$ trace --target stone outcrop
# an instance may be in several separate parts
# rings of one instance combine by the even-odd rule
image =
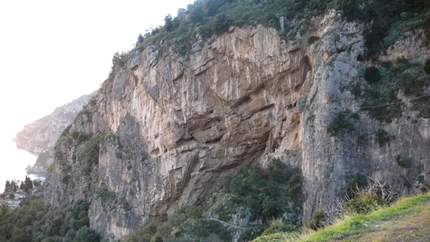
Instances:
[[[94,100],[74,122],[69,132],[70,136],[80,133],[103,137],[99,144],[97,163],[90,166],[80,159],[79,150],[83,148],[77,140],[57,146],[63,153],[62,158],[55,161],[52,172],[48,175],[45,196],[47,202],[54,205],[84,199],[92,201],[90,209],[90,225],[105,238],[123,238],[136,228],[154,219],[162,219],[180,205],[198,203],[206,195],[217,178],[224,173],[243,164],[254,161],[264,162],[272,158],[279,158],[283,161],[301,169],[304,179],[305,203],[303,209],[304,217],[308,219],[314,210],[322,209],[343,194],[348,179],[359,173],[389,182],[395,186],[402,186],[407,180],[412,182],[421,174],[428,181],[430,155],[428,151],[430,130],[427,119],[417,117],[413,112],[405,111],[404,118],[398,118],[389,124],[377,122],[359,110],[360,102],[343,86],[360,81],[360,71],[373,64],[364,62],[363,26],[356,23],[339,22],[334,11],[322,18],[314,19],[310,30],[293,43],[282,41],[275,30],[263,27],[249,28],[234,28],[230,32],[194,45],[193,52],[188,58],[179,57],[165,49],[150,47],[139,53],[124,66],[114,66],[111,81],[104,84]],[[359,129],[369,138],[363,143],[351,134],[332,138],[327,132],[327,127],[337,113],[347,109],[360,113]],[[373,132],[378,126],[397,137],[381,148],[376,141]],[[395,164],[395,158],[398,154],[412,158],[412,168],[406,169]],[[407,116],[416,117],[417,122],[412,125]],[[430,57],[428,48],[419,58]],[[399,56],[386,57],[393,61]]]
[[[88,102],[95,93],[84,95],[63,106],[58,107],[50,114],[31,123],[24,126],[23,130],[19,132],[14,140],[16,143],[17,148],[26,150],[30,152],[40,154],[44,150],[48,148],[52,148],[63,130],[69,125],[71,124],[77,115]]]

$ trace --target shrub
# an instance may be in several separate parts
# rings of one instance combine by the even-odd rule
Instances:
[[[213,22],[212,27],[212,31],[216,34],[220,34],[226,32],[231,24],[232,24],[232,22],[226,15],[221,13],[221,14],[216,15],[215,19]]]
[[[368,182],[366,176],[358,172],[357,172],[355,176],[351,178],[347,179],[346,196],[352,198],[355,196],[355,191],[359,188],[364,187],[368,185]]]
[[[337,136],[346,133],[353,133],[355,130],[354,124],[350,121],[353,120],[358,120],[360,116],[356,113],[352,113],[348,108],[347,110],[337,113],[337,114],[327,127],[327,133],[331,136]]]
[[[304,226],[307,228],[311,229],[316,230],[323,227],[323,221],[325,217],[324,211],[320,210],[315,210],[312,214],[312,218],[309,220],[304,222]]]
[[[377,143],[378,141],[379,147],[383,147],[385,144],[389,142],[391,137],[390,136],[387,131],[379,128],[374,131],[374,132]]]
[[[422,78],[420,81],[420,78],[414,73],[412,73],[408,71],[409,72],[405,72],[400,75],[400,81],[399,83],[400,87],[406,96],[417,96],[421,94],[423,87]]]
[[[342,10],[344,14],[348,21],[352,21],[360,17],[360,14],[361,12],[358,7],[358,2],[354,0],[339,0],[338,3],[338,9]]]
[[[374,67],[369,67],[368,69],[367,67],[364,73],[364,77],[366,81],[370,84],[377,83],[381,78],[380,72],[378,68]]]
[[[78,231],[76,235],[76,241],[85,242],[95,242],[100,241],[100,237],[94,230],[89,228],[86,226],[85,226],[78,230]]]
[[[399,71],[399,72],[403,72],[408,69],[411,65],[407,59],[405,58],[397,58],[397,62],[396,67]]]
[[[282,223],[277,220],[273,220],[270,226],[261,234],[262,236],[267,235],[278,233],[284,233],[296,231],[297,229],[295,226],[288,221]]]
[[[384,203],[380,197],[374,194],[361,194],[357,197],[356,197],[345,203],[345,206],[344,213],[349,214],[366,214],[384,205]]]
[[[406,168],[410,168],[412,164],[412,158],[408,157],[402,157],[399,155],[396,156],[396,161],[399,166]]]
[[[423,184],[425,181],[425,176],[421,174],[421,175],[418,176],[417,179],[419,183]]]
[[[102,199],[102,201],[107,201],[115,199],[115,194],[109,190],[105,184],[101,184],[101,186],[97,187],[95,190],[95,194],[97,197]]]
[[[154,223],[150,222],[142,228],[138,229],[127,237],[126,241],[129,242],[136,242],[145,241],[150,242],[152,237],[156,235],[157,231],[157,225]]]

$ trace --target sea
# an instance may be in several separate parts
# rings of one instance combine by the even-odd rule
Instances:
[[[34,165],[37,159],[38,155],[16,147],[16,143],[12,140],[14,139],[16,133],[12,133],[7,131],[0,132],[0,193],[4,192],[5,185],[7,180],[24,181],[26,176],[29,176],[31,180],[37,179],[44,180],[44,176],[38,176],[30,174],[27,174],[25,168],[30,165]]]

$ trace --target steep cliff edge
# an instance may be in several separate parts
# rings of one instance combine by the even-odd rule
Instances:
[[[30,152],[39,154],[45,149],[53,147],[60,134],[67,126],[71,124],[81,110],[83,106],[87,104],[90,99],[95,93],[84,95],[63,106],[58,107],[50,114],[31,123],[24,126],[23,130],[19,132],[14,140],[16,143],[17,148],[24,149]]]
[[[284,43],[277,34],[276,30],[260,26],[253,28],[237,28],[207,41],[195,43],[190,58],[180,57],[163,48],[148,47],[127,63],[116,63],[110,76],[97,95],[94,102],[87,105],[70,127],[63,132],[56,147],[56,159],[46,180],[45,197],[47,202],[54,205],[85,199],[90,201],[90,225],[107,238],[123,238],[136,228],[154,219],[162,219],[180,205],[196,203],[206,195],[214,181],[222,174],[243,164],[257,160],[266,161],[274,157],[301,169],[304,179],[305,203],[303,207],[304,217],[309,217],[314,210],[322,209],[344,193],[348,179],[359,173],[386,181],[400,189],[406,182],[413,184],[421,174],[428,183],[429,135],[428,117],[421,117],[414,111],[406,109],[390,122],[379,122],[360,109],[363,100],[354,96],[347,86],[365,82],[360,74],[365,68],[375,64],[364,61],[363,25],[341,21],[333,10],[324,17],[313,19],[310,30],[294,42]],[[344,135],[331,135],[326,129],[336,117],[348,109],[354,113],[359,113],[359,121],[353,123],[356,133]],[[422,61],[430,57],[430,49],[411,45],[408,58]],[[381,146],[377,141],[375,129],[382,129],[394,137]],[[397,165],[395,160],[398,155],[411,158],[411,166],[407,168]],[[394,47],[384,61],[393,61],[405,54],[396,53]]]

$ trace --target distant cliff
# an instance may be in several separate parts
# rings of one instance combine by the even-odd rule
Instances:
[[[108,79],[99,91],[93,102],[87,105],[71,126],[63,132],[55,148],[56,159],[46,180],[45,197],[47,203],[58,205],[83,199],[90,200],[90,225],[105,238],[124,239],[131,231],[153,220],[161,220],[181,205],[198,203],[210,190],[217,178],[235,168],[252,161],[265,162],[273,157],[300,169],[304,178],[303,188],[306,201],[303,205],[303,217],[310,218],[313,211],[324,208],[343,195],[349,181],[359,174],[385,181],[402,191],[420,182],[429,183],[430,137],[428,102],[419,102],[421,95],[429,95],[425,85],[410,87],[403,80],[419,79],[424,83],[429,82],[428,74],[423,74],[423,64],[430,56],[428,44],[418,37],[420,32],[405,32],[379,60],[367,60],[363,24],[344,20],[334,11],[329,11],[326,15],[312,19],[309,30],[297,35],[297,40],[288,42],[280,38],[275,29],[261,26],[242,28],[230,28],[228,32],[194,43],[192,53],[186,58],[180,57],[171,51],[153,46],[134,52],[132,58],[122,63],[116,62]],[[364,74],[378,68],[373,76]]]
[[[92,94],[84,95],[63,106],[58,107],[49,115],[39,119],[30,124],[25,125],[22,131],[19,132],[14,140],[18,148],[26,150],[30,152],[39,154],[45,149],[53,147],[60,134],[67,126],[71,124],[84,105],[86,105],[94,93]]]

